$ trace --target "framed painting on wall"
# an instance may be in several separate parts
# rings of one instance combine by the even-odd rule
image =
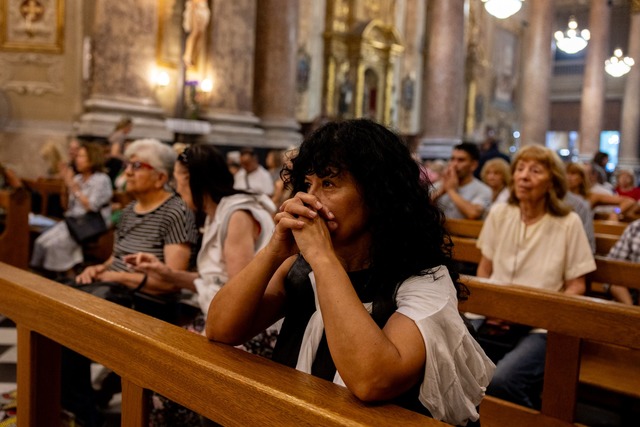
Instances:
[[[64,31],[64,0],[0,0],[0,50],[9,51],[58,53],[63,53]]]

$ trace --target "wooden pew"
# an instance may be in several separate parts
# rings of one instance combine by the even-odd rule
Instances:
[[[35,213],[51,217],[48,204],[51,196],[59,196],[62,209],[64,210],[67,205],[68,197],[68,189],[63,180],[59,178],[49,178],[41,177],[35,180],[23,179],[26,186],[35,193],[38,193],[41,197],[41,202],[40,211]]]
[[[596,247],[596,254],[601,255],[607,255],[611,249],[619,239],[620,235],[610,234],[595,233]]]
[[[616,221],[606,220],[594,220],[594,232],[597,234],[602,234],[615,235],[619,236],[623,233],[629,223]]]
[[[453,219],[448,218],[445,222],[445,226],[449,232],[453,236],[459,236],[464,237],[477,238],[479,235],[483,225],[483,220]]]
[[[606,365],[599,364],[595,358],[585,358],[593,349],[618,348],[636,355],[640,353],[640,312],[637,308],[616,303],[587,297],[573,297],[554,292],[513,285],[505,286],[490,284],[474,278],[468,278],[467,285],[472,293],[469,300],[460,304],[461,310],[472,312],[509,321],[547,329],[547,357],[541,411],[535,411],[491,397],[485,398],[480,409],[482,426],[561,426],[572,425],[574,420],[579,378],[581,382],[589,381],[602,388],[600,370],[604,365],[611,369],[605,376],[608,385],[618,392],[620,388],[615,382],[625,382],[635,398],[640,392],[640,375],[635,372],[617,368],[619,360],[608,360]],[[592,346],[592,350],[584,350],[588,346]]]
[[[579,379],[580,383],[589,385],[640,399],[640,351],[627,349],[595,342],[585,342],[583,346],[582,363]],[[631,262],[614,260],[596,254],[595,258],[597,269],[587,275],[587,284],[588,288],[597,283],[611,283],[631,288],[640,289],[640,264]],[[461,261],[478,263],[482,252],[475,246],[476,239],[453,236],[454,248],[454,259]],[[640,313],[640,309],[636,307],[629,307],[635,310]],[[633,328],[640,327],[640,324],[628,327]],[[468,311],[483,314],[476,311],[464,309]],[[472,297],[476,295],[472,292]]]
[[[29,222],[28,218],[31,207],[30,195],[27,190],[21,188],[13,190],[0,190],[0,205],[5,211],[4,229],[0,235],[0,261],[4,262],[22,269],[27,269],[29,260]]]
[[[0,263],[0,288],[4,290],[0,303],[0,312],[16,322],[18,333],[18,388],[19,426],[53,426],[52,420],[59,420],[60,408],[59,398],[60,388],[59,365],[61,345],[68,347],[113,370],[122,377],[123,388],[121,425],[131,427],[147,425],[145,404],[148,390],[153,390],[223,425],[297,425],[349,426],[394,425],[445,427],[445,424],[390,404],[363,404],[345,388],[229,346],[210,342],[202,336],[7,265]]]

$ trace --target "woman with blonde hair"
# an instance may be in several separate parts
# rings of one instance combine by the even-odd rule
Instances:
[[[584,228],[580,219],[563,200],[567,190],[564,167],[559,157],[550,149],[537,145],[529,145],[520,149],[513,162],[511,170],[513,177],[508,203],[493,205],[484,223],[477,244],[482,254],[477,271],[477,277],[488,278],[497,283],[518,285],[549,290],[572,295],[582,295],[585,290],[585,275],[595,269],[595,264]],[[546,331],[535,329],[523,335],[513,349],[498,360],[494,377],[487,390],[488,394],[528,407],[538,407],[544,371],[546,346]]]
[[[609,218],[613,220],[617,220],[622,216],[632,211],[636,204],[635,200],[629,197],[612,194],[608,194],[591,191],[591,183],[589,179],[587,171],[584,165],[577,163],[568,163],[566,167],[568,190],[588,201],[592,209],[601,206],[612,206],[615,208],[609,213]]]
[[[484,165],[481,171],[481,180],[492,189],[492,203],[508,202],[509,196],[509,186],[511,182],[511,172],[509,163],[501,158],[494,158],[487,161]]]

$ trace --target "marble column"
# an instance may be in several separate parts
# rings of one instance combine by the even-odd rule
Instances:
[[[635,63],[626,77],[626,82],[622,108],[621,139],[619,158],[619,164],[622,166],[640,167],[640,120],[640,0],[630,0],[631,6],[629,40],[628,51],[626,55],[634,59]]]
[[[114,126],[123,115],[132,116],[134,124],[130,137],[153,137],[168,141],[174,136],[166,129],[162,110],[155,98],[151,76],[156,62],[156,36],[158,24],[158,14],[156,2],[119,2],[104,0],[95,0],[93,31],[91,36],[92,74],[88,86],[88,96],[84,104],[85,113],[81,117],[78,130],[80,134],[99,136],[108,136],[113,130]]]
[[[206,101],[206,107],[200,116],[211,123],[211,133],[205,138],[208,142],[221,145],[246,146],[261,146],[264,142],[264,132],[259,127],[260,122],[253,112],[254,88],[254,60],[256,36],[255,30],[256,22],[256,0],[224,0],[211,2],[211,21],[209,25],[210,33],[208,42],[204,77],[212,80],[213,88]]]
[[[605,77],[604,64],[609,47],[610,7],[607,0],[592,0],[590,6],[589,24],[588,25],[591,35],[587,49],[580,115],[580,140],[579,149],[581,157],[591,158],[599,150],[600,134],[603,129],[605,101]]]
[[[292,145],[297,145],[301,140],[301,135],[298,131],[300,127],[295,117],[296,101],[296,61],[298,45],[298,27],[299,5],[298,0],[259,0],[257,11],[258,17],[256,26],[255,87],[255,112],[260,117],[262,126],[265,131],[265,145],[271,147],[286,148]]]
[[[521,140],[523,145],[534,144],[544,145],[549,124],[550,104],[550,83],[552,71],[552,41],[555,5],[553,0],[536,0],[529,2],[529,18],[523,42],[524,46],[522,83],[522,103],[521,107],[522,115]]]
[[[452,146],[462,141],[462,123],[464,112],[464,66],[465,56],[464,33],[464,0],[430,0],[427,12],[428,25],[426,62],[423,80],[423,97],[421,117],[423,125],[422,132],[419,137],[419,154],[424,158],[450,158]]]

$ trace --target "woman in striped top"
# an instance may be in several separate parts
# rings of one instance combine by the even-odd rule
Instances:
[[[136,199],[124,209],[121,220],[116,230],[113,254],[105,263],[87,267],[76,279],[76,283],[85,285],[97,282],[116,282],[126,288],[147,291],[151,294],[171,294],[180,290],[172,283],[161,282],[157,277],[149,277],[132,269],[123,261],[126,255],[141,252],[151,253],[163,262],[177,270],[186,270],[189,265],[192,247],[197,241],[197,232],[193,214],[186,206],[183,200],[168,188],[167,184],[171,177],[176,155],[169,146],[152,139],[137,140],[126,149],[125,156],[128,160],[125,171],[127,182],[127,191]]]

